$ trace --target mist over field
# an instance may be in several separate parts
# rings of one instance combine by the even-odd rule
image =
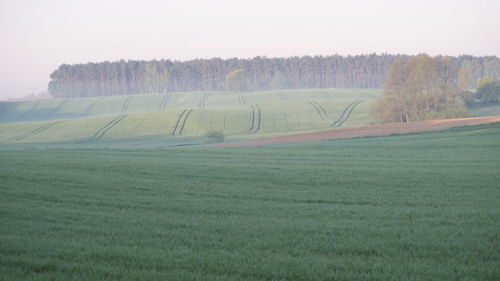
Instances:
[[[126,1],[62,1],[58,0],[36,1],[18,1],[6,0],[0,2],[0,62],[0,99],[19,97],[47,90],[50,74],[62,64],[69,64],[106,61],[167,59],[184,61],[200,58],[251,58],[257,56],[278,57],[328,55],[355,55],[377,53],[447,55],[500,56],[500,39],[496,36],[500,20],[495,14],[500,8],[499,2],[494,0],[466,1],[397,1],[393,0],[375,1],[229,1],[225,0],[209,1]]]

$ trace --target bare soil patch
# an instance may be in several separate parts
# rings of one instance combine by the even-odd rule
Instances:
[[[403,134],[447,129],[452,127],[483,124],[495,122],[500,122],[500,115],[494,116],[450,119],[436,120],[429,120],[416,122],[402,123],[390,123],[379,125],[352,128],[338,129],[334,129],[309,133],[296,134],[255,140],[221,144],[213,145],[219,147],[257,146],[276,144],[308,142],[321,141],[371,136],[384,136],[394,134]]]

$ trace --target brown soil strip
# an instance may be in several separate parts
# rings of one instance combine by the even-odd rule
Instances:
[[[500,115],[496,116],[480,117],[437,120],[429,120],[416,122],[402,123],[389,123],[380,125],[352,128],[338,129],[291,135],[263,139],[239,142],[214,145],[212,146],[218,147],[258,146],[275,144],[296,143],[306,142],[325,141],[335,139],[342,139],[362,137],[373,136],[385,136],[393,134],[403,134],[447,129],[453,127],[471,125],[476,125],[496,122],[500,122]]]

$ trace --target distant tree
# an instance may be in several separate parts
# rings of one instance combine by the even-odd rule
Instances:
[[[479,79],[478,80],[477,85],[477,89],[478,89],[484,86],[485,85],[490,84],[494,82],[492,78],[490,77],[483,77]]]
[[[250,89],[249,76],[247,71],[243,69],[237,69],[228,73],[226,76],[224,84],[225,89],[229,90],[238,91],[246,91]]]
[[[280,72],[276,72],[270,82],[270,88],[273,89],[283,89],[288,88],[288,85],[286,76],[282,73]]]
[[[456,117],[467,116],[468,112],[465,107],[463,102],[460,97],[460,89],[458,81],[458,69],[454,67],[449,58],[441,57],[432,58],[426,55],[419,55],[406,60],[400,59],[395,61],[390,68],[385,83],[384,93],[376,102],[371,110],[372,114],[386,122],[405,122],[441,118],[452,118]]]
[[[222,59],[218,58],[183,61],[157,60],[146,61],[122,60],[114,62],[106,62],[69,65],[63,64],[51,74],[48,88],[52,96],[63,97],[78,97],[120,95],[154,92],[225,90],[228,72],[241,69],[245,70],[247,79],[246,88],[259,90],[285,88],[382,88],[390,67],[396,60],[406,61],[413,56],[381,54],[371,54],[367,55],[345,56],[338,55],[326,56],[311,56],[280,58],[257,57],[250,59]],[[454,69],[460,69],[459,81],[463,89],[475,87],[474,82],[486,75],[496,81],[500,80],[500,59],[496,57],[483,57],[462,56],[447,58]]]
[[[478,87],[476,91],[475,96],[479,100],[487,102],[492,101],[496,101],[500,100],[500,81],[493,81],[491,78],[487,77],[482,79],[478,82]]]

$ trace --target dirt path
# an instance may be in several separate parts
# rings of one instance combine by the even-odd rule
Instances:
[[[422,121],[406,123],[391,123],[380,125],[353,128],[337,129],[307,133],[283,136],[263,139],[239,142],[214,145],[212,146],[219,147],[255,146],[276,144],[293,143],[321,141],[370,136],[384,136],[394,134],[400,134],[447,129],[453,127],[469,125],[475,125],[496,122],[500,122],[500,115],[496,116],[480,117]]]

